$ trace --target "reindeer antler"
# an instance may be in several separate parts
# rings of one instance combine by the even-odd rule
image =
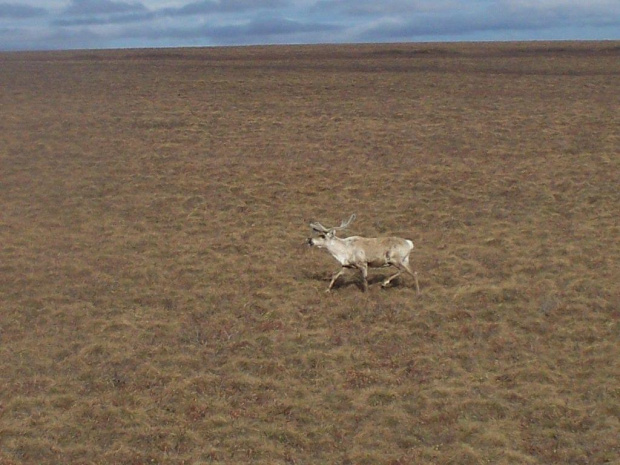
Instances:
[[[310,223],[310,227],[315,231],[323,233],[326,233],[330,231],[330,229],[325,227],[319,223],[317,222],[313,222],[315,223]]]
[[[338,230],[342,229],[346,229],[350,224],[356,217],[356,215],[355,213],[351,215],[348,220],[344,221],[345,220],[342,221],[340,226],[332,228],[333,229]]]
[[[335,227],[327,228],[318,222],[310,223],[310,227],[315,231],[322,233],[327,233],[331,231],[346,229],[350,224],[356,217],[356,215],[352,214],[347,221],[343,220],[340,225]]]

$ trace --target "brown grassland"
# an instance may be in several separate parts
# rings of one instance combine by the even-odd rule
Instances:
[[[620,193],[620,42],[360,45],[0,53],[0,464],[193,464],[197,463],[318,464],[620,464]],[[341,278],[330,295],[323,292],[338,264],[325,252],[305,247],[311,220],[334,225],[355,211],[358,217],[349,234],[404,236],[417,244],[411,259],[420,276],[421,296],[407,275],[384,291],[379,285],[387,270],[371,271],[369,293],[363,293],[355,272]]]

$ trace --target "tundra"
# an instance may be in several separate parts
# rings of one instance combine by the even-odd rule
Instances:
[[[417,293],[420,294],[417,272],[412,271],[409,262],[409,256],[414,247],[412,241],[397,237],[390,237],[368,238],[357,236],[352,236],[345,238],[340,238],[335,235],[338,230],[346,229],[355,218],[355,213],[348,220],[342,221],[340,226],[328,228],[317,222],[309,224],[313,231],[318,233],[318,237],[310,237],[307,241],[308,245],[325,249],[341,264],[341,268],[333,274],[331,281],[326,292],[330,292],[335,282],[344,272],[346,268],[359,269],[362,275],[363,290],[368,291],[368,268],[395,267],[397,272],[383,280],[382,287],[388,286],[391,281],[405,271],[414,278]]]

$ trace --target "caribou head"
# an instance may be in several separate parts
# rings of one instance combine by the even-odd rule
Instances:
[[[311,237],[307,239],[307,244],[311,246],[324,247],[326,242],[327,241],[335,237],[337,231],[347,229],[356,217],[353,213],[348,220],[343,220],[339,226],[328,228],[317,222],[311,223],[310,224],[311,229],[315,232],[318,233],[318,237]]]

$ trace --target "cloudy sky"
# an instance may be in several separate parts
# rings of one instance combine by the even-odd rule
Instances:
[[[0,50],[25,50],[229,45],[321,43],[431,41],[548,40],[589,40],[620,39],[620,0],[194,0],[11,0],[7,2],[0,1]]]

